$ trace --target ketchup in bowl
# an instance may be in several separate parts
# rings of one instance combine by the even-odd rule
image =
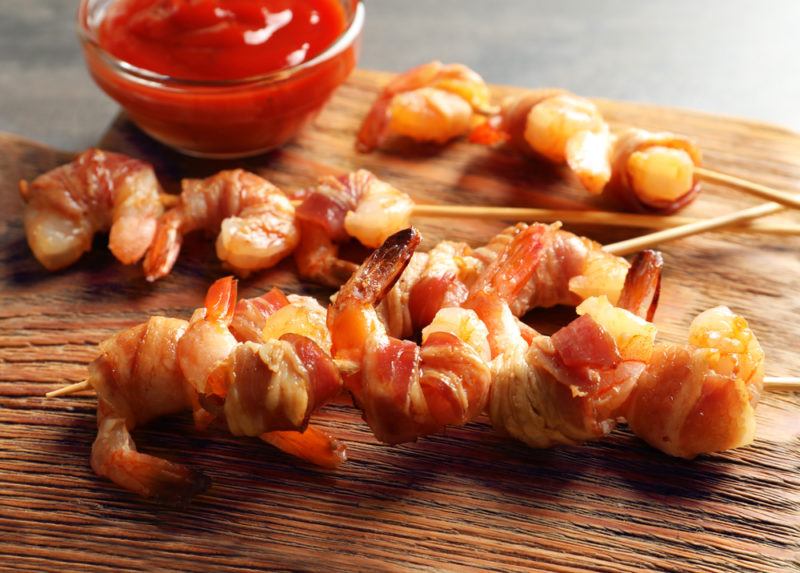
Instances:
[[[218,157],[235,157],[261,153],[286,143],[320,108],[356,65],[363,19],[363,3],[359,0],[81,0],[78,17],[81,40],[90,73],[101,88],[125,109],[130,117],[141,129],[168,145],[189,154]]]

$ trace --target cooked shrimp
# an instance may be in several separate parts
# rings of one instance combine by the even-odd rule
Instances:
[[[181,369],[201,397],[201,402],[224,422],[233,435],[258,436],[270,431],[283,430],[303,431],[307,427],[311,414],[341,391],[341,377],[328,352],[312,339],[292,330],[308,330],[315,324],[323,324],[324,310],[318,305],[318,318],[304,321],[286,320],[285,306],[276,309],[265,317],[263,331],[280,334],[279,338],[264,337],[259,341],[237,341],[230,329],[235,311],[236,283],[231,276],[216,281],[210,288],[206,298],[206,308],[196,311],[186,333],[177,346]],[[303,312],[299,306],[293,312]],[[281,325],[276,328],[271,321]]]
[[[476,115],[490,110],[490,96],[488,86],[476,72],[461,64],[445,64],[435,61],[417,67],[397,76],[383,88],[363,122],[358,135],[357,150],[367,153],[381,145],[390,134],[394,133],[420,141],[430,141],[442,144],[456,137],[467,134],[473,126]]]
[[[421,347],[412,341],[395,338],[388,334],[374,307],[402,273],[420,240],[416,230],[407,229],[392,236],[367,259],[340,290],[328,312],[328,325],[332,338],[334,356],[340,361],[355,364],[355,371],[345,375],[345,386],[353,395],[355,403],[362,409],[364,417],[378,440],[393,444],[409,441],[442,430],[445,426],[463,424],[480,414],[486,402],[490,380],[488,364],[489,353],[486,328],[473,311],[460,308],[443,309],[424,330]]]
[[[653,133],[638,129],[630,129],[613,136],[602,136],[582,134],[569,141],[569,165],[587,189],[594,193],[604,192],[620,201],[628,209],[644,212],[671,213],[683,207],[693,200],[699,191],[699,182],[695,177],[695,168],[701,165],[701,151],[695,143],[685,137],[669,133]]]
[[[755,336],[744,319],[724,307],[717,307],[701,313],[690,325],[688,345],[660,344],[655,347],[652,358],[632,394],[625,416],[632,431],[652,446],[670,455],[690,459],[700,454],[725,450],[746,445],[753,441],[755,428],[755,410],[763,385],[765,355]]]
[[[57,270],[71,265],[90,249],[95,232],[110,231],[109,248],[116,258],[125,264],[136,262],[144,255],[154,238],[158,218],[163,212],[162,201],[165,197],[157,180],[153,168],[148,163],[119,154],[92,149],[80,153],[72,162],[39,176],[30,183],[20,181],[20,193],[26,204],[23,218],[27,239],[36,259],[49,270]]]
[[[133,428],[161,416],[178,413],[191,409],[200,411],[192,385],[184,378],[179,367],[175,350],[178,342],[189,325],[185,320],[153,316],[149,321],[127,330],[100,344],[101,355],[90,364],[88,381],[98,394],[98,434],[92,448],[91,465],[95,472],[138,494],[172,504],[183,504],[208,487],[210,481],[201,474],[176,463],[138,452],[129,432]]]
[[[339,258],[339,245],[354,238],[367,247],[378,247],[388,236],[407,226],[414,203],[409,197],[364,169],[338,177],[324,177],[312,188],[301,192],[302,202],[297,209],[297,220],[301,233],[300,242],[294,254],[299,274],[305,278],[331,286],[339,286],[348,279],[357,266],[354,262]]]
[[[466,300],[471,283],[483,267],[483,263],[471,255],[472,249],[464,242],[440,241],[427,252],[415,252],[407,268],[377,307],[378,312],[390,335],[397,337],[411,337],[431,322],[438,311],[446,307],[459,306]]]
[[[539,157],[556,164],[562,164],[567,160],[566,147],[571,138],[581,133],[605,133],[608,128],[596,106],[589,100],[559,89],[541,89],[510,98],[503,103],[500,113],[485,123],[477,126],[469,138],[473,142],[491,145],[501,141],[508,141],[513,148],[523,155]]]
[[[550,336],[538,335],[526,346],[521,335],[513,331],[505,337],[513,341],[507,350],[499,354],[492,364],[493,381],[489,405],[490,418],[495,429],[535,447],[576,444],[605,436],[612,430],[622,413],[622,409],[652,354],[656,327],[627,310],[612,306],[603,296],[589,298],[578,306],[580,317]]]
[[[606,295],[613,304],[617,302],[623,287],[630,265],[625,259],[606,252],[601,245],[591,240],[560,229],[560,224],[545,225],[536,223],[529,225],[521,223],[504,230],[483,247],[475,249],[473,256],[488,264],[495,260],[504,247],[531,226],[540,229],[537,233],[526,235],[529,241],[541,242],[546,245],[546,249],[528,281],[519,291],[514,299],[507,301],[515,316],[521,316],[533,308],[561,305],[575,306],[588,297]]]
[[[144,268],[147,279],[152,281],[167,275],[174,265],[181,248],[184,235],[192,231],[201,229],[217,234],[216,245],[217,257],[242,276],[252,271],[271,267],[289,254],[299,242],[299,232],[295,222],[295,212],[290,200],[278,188],[259,176],[239,169],[220,172],[205,179],[183,179],[179,203],[162,217],[152,246],[145,257]]]

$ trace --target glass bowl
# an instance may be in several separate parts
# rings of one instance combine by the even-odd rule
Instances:
[[[111,55],[99,44],[97,31],[107,9],[115,0],[81,0],[78,10],[78,34],[89,71],[95,82],[126,111],[131,120],[141,129],[155,139],[183,153],[200,157],[233,158],[260,154],[283,145],[316,115],[337,87],[344,82],[357,63],[364,20],[363,0],[340,0],[346,16],[346,29],[334,43],[316,57],[294,66],[261,75],[231,80],[197,80],[167,76],[134,66]]]

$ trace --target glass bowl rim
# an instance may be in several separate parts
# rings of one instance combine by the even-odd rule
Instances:
[[[341,35],[327,48],[316,56],[297,65],[262,74],[231,79],[211,80],[178,77],[162,74],[133,65],[112,55],[100,45],[94,29],[89,23],[89,4],[100,0],[80,0],[77,21],[78,35],[81,43],[94,49],[106,65],[118,72],[151,84],[174,88],[214,88],[272,84],[280,83],[291,79],[316,66],[332,59],[353,45],[363,29],[365,15],[364,0],[354,0],[355,8],[352,12],[348,25]]]

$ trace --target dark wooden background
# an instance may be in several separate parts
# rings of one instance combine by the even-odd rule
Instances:
[[[757,438],[753,446],[687,461],[672,459],[645,446],[623,427],[605,440],[584,446],[540,451],[495,436],[485,419],[397,448],[378,444],[345,398],[323,409],[318,422],[348,444],[350,460],[336,471],[320,470],[255,441],[195,431],[185,416],[162,420],[134,432],[139,449],[187,463],[209,474],[215,485],[184,510],[167,509],[143,500],[92,474],[88,458],[95,431],[95,400],[90,392],[56,399],[44,399],[43,393],[84,377],[100,341],[157,313],[188,318],[210,283],[224,273],[207,239],[191,237],[173,273],[153,285],[144,280],[140,267],[119,265],[98,237],[93,251],[68,270],[49,274],[34,260],[25,242],[17,184],[68,160],[71,154],[3,133],[0,147],[0,569],[39,571],[62,570],[285,570],[708,571],[786,571],[798,567],[800,520],[800,396],[771,392],[759,405]],[[207,174],[236,164],[260,172],[287,189],[304,187],[320,175],[367,167],[423,202],[575,208],[613,206],[586,196],[568,173],[460,141],[442,148],[395,143],[367,157],[353,152],[354,133],[386,74],[358,71],[296,142],[272,154],[241,162],[212,162],[184,158],[148,140],[121,116],[98,145],[152,161],[170,191],[182,176]],[[797,238],[715,232],[664,245],[665,267],[661,303],[655,318],[663,340],[683,341],[691,318],[706,308],[724,303],[747,318],[766,350],[769,375],[798,375],[800,267]],[[800,187],[800,136],[760,123],[679,110],[603,100],[598,102],[612,125],[674,130],[695,137],[705,152],[706,166],[792,191]],[[443,237],[482,243],[509,222],[418,219],[427,246]],[[274,285],[326,298],[331,291],[297,281],[290,261],[241,281],[241,294],[249,297]],[[708,216],[759,203],[735,191],[708,184],[686,214]],[[571,309],[534,312],[528,320],[546,331],[572,318]],[[642,232],[572,225],[568,228],[607,243]],[[515,90],[496,87],[497,98]]]

